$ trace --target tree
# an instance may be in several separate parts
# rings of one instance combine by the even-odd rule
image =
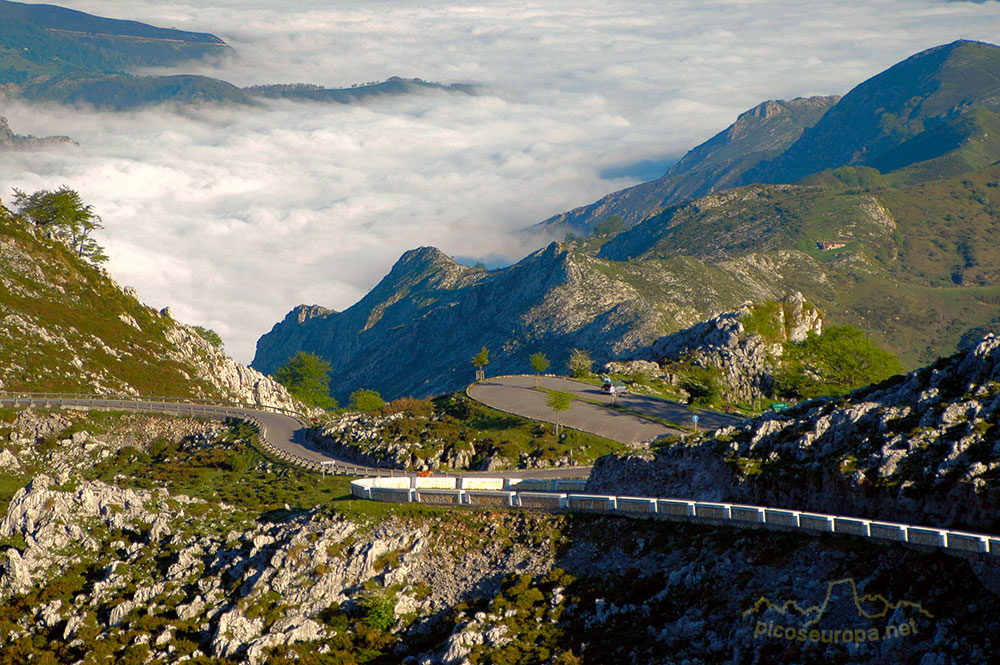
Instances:
[[[550,363],[546,355],[540,351],[530,356],[530,362],[533,369],[539,376],[536,379],[536,388],[540,386],[540,375],[546,371],[549,367]]]
[[[93,231],[103,228],[101,218],[93,212],[92,206],[84,205],[78,193],[63,185],[57,191],[41,190],[29,195],[15,188],[13,203],[20,215],[38,227],[47,230],[53,237],[62,241],[81,258],[96,264],[103,262],[108,258],[103,249],[91,236]]]
[[[385,402],[379,393],[373,390],[367,389],[358,389],[351,393],[349,406],[350,410],[368,412],[378,410],[384,406]]]
[[[568,410],[571,406],[572,397],[569,393],[557,391],[550,392],[546,402],[548,406],[552,409],[556,418],[555,433],[558,440],[561,423],[560,412]]]
[[[277,370],[273,375],[276,380],[287,388],[292,395],[307,404],[329,410],[338,408],[337,402],[329,393],[329,377],[330,363],[319,356],[308,352],[300,351],[294,357],[290,358],[287,364]]]
[[[476,367],[476,380],[477,382],[485,380],[485,373],[484,368],[489,362],[489,351],[484,345],[478,354],[475,355],[472,360],[472,364]]]
[[[573,348],[567,363],[570,375],[577,378],[590,376],[592,365],[593,364],[588,352],[584,350]]]

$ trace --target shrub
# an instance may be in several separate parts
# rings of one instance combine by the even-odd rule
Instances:
[[[398,413],[405,413],[411,416],[419,418],[426,418],[434,415],[434,404],[428,399],[417,400],[411,397],[401,397],[387,403],[382,407],[381,411],[383,415],[392,415]]]
[[[277,370],[274,375],[275,380],[285,386],[293,396],[308,404],[329,410],[337,408],[337,401],[329,395],[329,377],[330,363],[319,356],[308,352],[300,351],[294,357],[290,358],[287,364]]]
[[[222,350],[224,346],[222,338],[218,333],[211,329],[196,325],[191,327],[196,333],[211,344],[216,348]]]

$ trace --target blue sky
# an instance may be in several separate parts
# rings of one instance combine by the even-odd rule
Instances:
[[[17,133],[72,135],[82,145],[74,150],[0,154],[0,166],[7,175],[0,198],[10,198],[10,187],[29,190],[66,184],[79,190],[106,222],[101,239],[113,257],[108,267],[119,282],[134,286],[151,306],[169,306],[180,320],[216,328],[237,360],[250,361],[256,339],[300,301],[344,310],[380,280],[403,250],[432,244],[453,255],[516,259],[535,247],[510,232],[638,181],[629,165],[639,162],[665,163],[730,124],[739,113],[766,99],[846,93],[853,85],[924,48],[962,38],[1000,41],[1000,3],[946,2],[942,0],[841,0],[830,4],[797,0],[565,2],[524,3],[364,2],[229,0],[203,3],[82,0],[63,4],[81,11],[218,34],[233,46],[235,55],[224,62],[182,68],[241,84],[304,82],[335,86],[399,76],[483,85],[482,96],[430,95],[350,106],[274,103],[259,109],[153,109],[123,114],[5,104],[2,111]]]

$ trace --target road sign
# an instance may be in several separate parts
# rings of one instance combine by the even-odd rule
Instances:
[[[771,408],[775,411],[781,411],[785,410],[789,408],[789,404],[782,402],[776,402],[771,405]]]
[[[697,415],[693,415],[692,417],[692,421],[696,423],[699,421],[699,416]]]

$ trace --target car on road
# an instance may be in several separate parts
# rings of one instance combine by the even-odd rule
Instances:
[[[603,380],[601,390],[604,392],[613,396],[622,395],[629,393],[628,388],[625,384],[618,382],[614,382],[610,377],[604,377]]]

